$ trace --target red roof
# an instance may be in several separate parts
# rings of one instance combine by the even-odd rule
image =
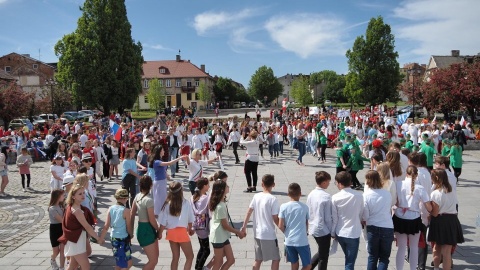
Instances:
[[[187,78],[204,77],[209,77],[210,75],[203,71],[195,65],[188,61],[180,60],[181,61],[171,60],[166,60],[164,61],[145,61],[143,64],[143,73],[142,78],[182,78],[189,77]],[[160,68],[166,68],[165,73],[160,73]]]

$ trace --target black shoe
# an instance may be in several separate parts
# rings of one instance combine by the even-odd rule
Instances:
[[[248,187],[247,189],[242,192],[247,193],[251,193],[252,192],[252,188],[250,188]]]
[[[240,162],[241,161],[236,161],[235,164],[239,164]]]
[[[252,192],[256,192],[256,187],[252,187],[254,188],[251,188]]]

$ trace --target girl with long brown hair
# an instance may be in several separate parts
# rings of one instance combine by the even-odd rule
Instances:
[[[194,214],[190,204],[183,196],[183,188],[182,183],[174,181],[169,184],[169,193],[160,213],[159,220],[160,227],[159,232],[159,237],[161,240],[162,236],[163,230],[167,230],[166,238],[169,242],[172,253],[172,257],[170,269],[178,269],[178,265],[180,256],[180,249],[182,249],[186,259],[184,270],[191,269],[194,256],[192,247],[189,236],[193,235],[194,231],[192,228],[192,224],[194,220]]]
[[[389,151],[386,155],[386,160],[388,163],[390,167],[392,174],[392,180],[397,181],[403,181],[405,178],[405,172],[402,171],[401,163],[400,159],[400,155],[398,152],[394,151]]]

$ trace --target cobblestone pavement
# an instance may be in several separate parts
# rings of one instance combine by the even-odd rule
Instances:
[[[4,256],[32,238],[46,230],[49,224],[47,208],[50,198],[50,190],[49,186],[50,176],[49,170],[50,162],[35,162],[30,169],[32,179],[30,186],[33,190],[25,192],[22,190],[21,179],[17,168],[14,164],[9,166],[9,183],[5,191],[10,196],[0,198],[0,258]]]

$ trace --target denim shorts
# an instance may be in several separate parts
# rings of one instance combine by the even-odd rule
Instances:
[[[311,254],[309,245],[297,247],[295,246],[289,246],[285,245],[285,251],[287,259],[288,262],[292,263],[296,263],[299,261],[299,257],[301,258],[302,264],[303,267],[307,266],[311,264]]]
[[[112,238],[111,241],[113,254],[115,258],[116,262],[116,266],[120,268],[128,268],[128,261],[132,260],[131,253],[131,247],[130,240],[127,238],[122,239],[116,238]]]
[[[8,176],[8,170],[4,169],[5,170],[0,170],[0,177],[7,176]]]

